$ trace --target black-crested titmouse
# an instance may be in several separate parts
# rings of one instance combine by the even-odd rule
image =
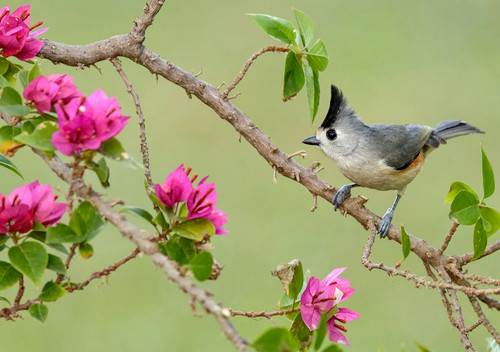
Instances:
[[[377,231],[381,238],[386,236],[391,224],[394,211],[407,186],[416,176],[422,168],[426,156],[433,150],[450,138],[468,134],[484,132],[462,121],[443,121],[433,128],[426,126],[410,124],[399,125],[387,124],[374,124],[368,125],[362,122],[359,116],[348,104],[341,91],[332,84],[330,106],[325,119],[317,131],[316,136],[305,139],[303,143],[320,147],[326,155],[332,159],[343,174],[354,183],[342,186],[335,195],[332,201],[335,211],[346,197],[350,196],[351,187],[361,186],[381,190],[397,190],[397,196],[393,205],[384,215]]]

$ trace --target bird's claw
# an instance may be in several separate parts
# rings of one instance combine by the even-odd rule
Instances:
[[[385,238],[390,228],[393,217],[393,210],[391,207],[385,214],[382,219],[380,225],[377,230],[377,234],[380,234],[380,238]]]
[[[337,192],[334,196],[332,200],[332,204],[334,205],[334,210],[337,211],[338,207],[342,204],[345,199],[346,198],[350,196],[351,192],[351,185],[343,185]]]

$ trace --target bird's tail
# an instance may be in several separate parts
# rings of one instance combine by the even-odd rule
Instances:
[[[434,131],[430,137],[426,144],[431,147],[436,148],[441,144],[446,144],[446,140],[455,137],[468,134],[472,134],[477,133],[482,134],[486,133],[469,124],[464,121],[452,120],[441,121],[437,126],[434,127]]]

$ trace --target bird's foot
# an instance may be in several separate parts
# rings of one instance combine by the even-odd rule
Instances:
[[[377,229],[377,233],[380,234],[380,238],[385,238],[390,228],[393,217],[393,210],[391,207],[385,214],[382,219],[379,228]]]
[[[350,196],[351,192],[352,185],[347,184],[341,187],[334,196],[332,200],[332,204],[334,205],[334,210],[336,211],[346,198]]]

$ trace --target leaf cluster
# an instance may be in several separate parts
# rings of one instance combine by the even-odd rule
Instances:
[[[297,25],[297,29],[291,21],[265,14],[249,14],[267,34],[287,45],[290,49],[286,57],[285,63],[283,83],[283,94],[282,99],[285,101],[292,99],[306,86],[310,116],[312,122],[317,114],[320,97],[319,73],[325,70],[328,64],[329,59],[326,47],[323,41],[319,39],[313,42],[314,32],[314,26],[312,21],[308,15],[298,9],[293,9]]]

